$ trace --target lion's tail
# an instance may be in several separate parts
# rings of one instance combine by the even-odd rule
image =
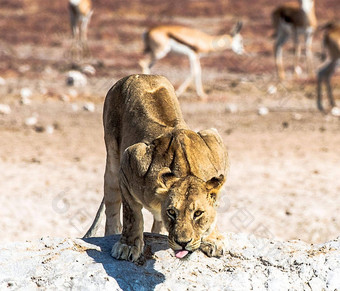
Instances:
[[[99,227],[104,214],[105,207],[104,198],[103,198],[99,208],[96,214],[96,216],[90,228],[89,229],[83,237],[84,238],[89,238],[95,236],[97,231]]]

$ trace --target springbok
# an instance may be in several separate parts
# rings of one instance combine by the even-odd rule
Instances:
[[[323,66],[319,70],[317,76],[318,81],[317,84],[317,106],[320,111],[324,111],[322,104],[322,82],[325,82],[327,89],[329,102],[332,108],[336,107],[335,103],[330,82],[330,80],[335,71],[337,64],[339,64],[340,56],[340,23],[331,22],[322,27],[324,31],[323,46],[323,52],[324,60],[326,56],[325,52],[327,49],[330,60]]]
[[[178,96],[185,91],[194,78],[195,82],[197,95],[204,99],[208,98],[203,89],[201,75],[200,56],[204,54],[231,49],[238,54],[242,54],[244,50],[242,38],[240,31],[242,27],[242,22],[238,22],[234,27],[230,34],[225,34],[217,36],[212,36],[198,30],[183,26],[164,25],[155,27],[151,29],[144,34],[144,45],[145,43],[144,57],[139,63],[144,73],[149,75],[151,67],[159,60],[163,58],[171,51],[186,55],[188,56],[190,63],[190,74],[179,87],[176,92]]]
[[[70,18],[72,33],[73,37],[81,47],[87,49],[87,37],[88,25],[90,21],[91,17],[93,13],[92,6],[92,0],[69,0],[69,4]]]
[[[275,31],[276,40],[274,46],[274,50],[277,73],[280,80],[285,79],[282,57],[282,47],[287,41],[292,34],[293,37],[295,54],[294,67],[294,72],[296,76],[301,75],[302,71],[301,67],[299,65],[299,61],[301,53],[301,48],[299,38],[301,34],[305,36],[305,50],[307,61],[307,68],[308,74],[312,74],[313,67],[312,41],[314,32],[317,26],[317,21],[315,13],[314,0],[299,0],[299,3],[289,2],[284,4],[276,8],[272,14],[272,19]]]

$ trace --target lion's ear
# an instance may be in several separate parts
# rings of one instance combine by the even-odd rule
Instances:
[[[225,181],[225,177],[222,173],[219,177],[214,177],[208,181],[206,183],[206,187],[208,191],[209,200],[210,199],[212,199],[215,204],[216,201],[218,192],[224,183]]]
[[[163,168],[162,168],[158,174],[157,179],[158,188],[157,189],[157,194],[162,194],[168,191],[175,181],[179,180],[178,179],[175,175],[175,174],[171,172],[170,168],[165,167]]]

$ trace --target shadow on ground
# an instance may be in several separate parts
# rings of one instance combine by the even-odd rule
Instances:
[[[114,243],[116,243],[119,239],[120,235],[116,235],[104,237],[87,238],[82,240],[88,243],[98,246],[101,251],[90,249],[86,251],[89,256],[93,258],[96,263],[102,264],[107,274],[116,280],[122,290],[152,290],[159,284],[165,281],[165,276],[154,269],[155,260],[153,254],[157,251],[168,249],[167,241],[167,237],[163,235],[144,233],[144,237],[145,245],[143,254],[137,263],[133,263],[115,259],[109,254]]]

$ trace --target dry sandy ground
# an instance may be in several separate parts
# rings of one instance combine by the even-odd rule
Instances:
[[[77,237],[82,236],[91,222],[102,198],[103,178],[105,159],[101,113],[104,96],[116,80],[128,74],[139,72],[137,63],[142,47],[140,36],[147,26],[157,23],[179,23],[194,26],[213,34],[223,28],[222,21],[229,29],[239,16],[244,20],[244,33],[247,56],[236,56],[231,53],[215,54],[202,60],[204,86],[209,95],[209,103],[199,102],[193,90],[189,90],[180,100],[185,119],[193,130],[216,127],[221,134],[229,151],[231,164],[230,172],[219,212],[219,224],[222,231],[254,233],[261,236],[285,240],[298,238],[310,242],[322,242],[339,236],[340,232],[340,122],[339,118],[317,112],[315,105],[315,80],[304,75],[302,80],[295,81],[290,77],[282,85],[277,82],[274,73],[269,13],[273,8],[272,1],[260,0],[251,10],[246,1],[217,1],[214,5],[207,1],[186,1],[181,7],[178,0],[167,6],[165,1],[147,1],[144,6],[138,1],[117,1],[115,5],[98,0],[90,32],[91,58],[77,60],[78,65],[92,64],[98,73],[88,78],[88,85],[79,88],[66,87],[65,75],[75,61],[68,56],[70,45],[66,3],[56,2],[49,8],[44,0],[7,2],[0,9],[0,14],[4,17],[0,25],[3,36],[0,40],[0,76],[6,81],[0,86],[1,102],[11,106],[12,112],[8,115],[0,115],[0,241],[24,240],[48,235]],[[157,64],[152,71],[166,75],[176,86],[187,73],[188,63],[185,58],[172,55]],[[340,8],[338,1],[329,0],[317,7],[317,13],[322,22],[334,17]],[[29,87],[33,92],[31,105],[19,105],[20,89]],[[97,106],[94,112],[83,111],[82,107],[89,100]],[[36,127],[25,125],[25,119],[36,115],[38,122]],[[333,79],[335,97],[340,95],[339,75]],[[259,106],[268,106],[270,113],[264,116],[257,115]],[[321,35],[317,35],[314,45],[314,51],[319,51]],[[54,129],[53,134],[39,130],[51,125]],[[287,70],[291,69],[291,55],[287,49],[288,63]],[[150,228],[150,215],[147,213],[146,230]],[[321,62],[315,57],[316,68]],[[233,114],[228,108],[238,108]],[[27,30],[19,29],[24,24]]]

